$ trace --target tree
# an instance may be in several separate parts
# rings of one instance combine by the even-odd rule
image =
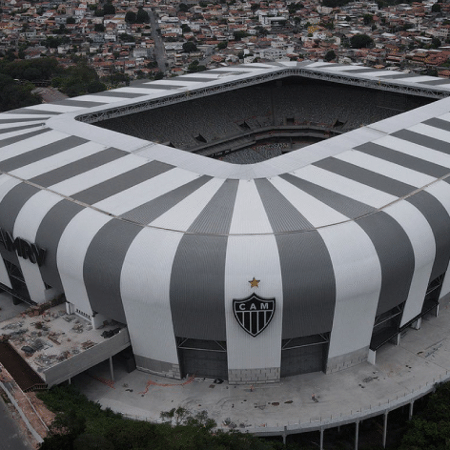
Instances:
[[[432,48],[436,49],[440,47],[441,45],[441,41],[437,37],[433,37],[432,39],[431,46]]]
[[[183,43],[182,48],[183,46],[183,51],[189,53],[197,51],[197,47],[194,42],[190,41]]]
[[[373,42],[372,38],[369,36],[365,34],[358,34],[350,38],[350,44],[352,48],[367,48],[371,46]]]
[[[324,60],[328,62],[333,60],[336,59],[336,54],[334,50],[330,50],[325,54],[324,59]]]
[[[441,11],[441,4],[439,3],[434,3],[432,6],[431,11],[434,13],[440,13]]]
[[[137,14],[136,23],[142,24],[151,22],[150,21],[150,18],[148,12],[143,9],[144,8],[139,8]]]
[[[189,25],[185,24],[182,24],[181,27],[183,33],[187,33],[191,31],[191,27],[190,29]]]
[[[221,41],[223,42],[219,42],[219,44],[217,46],[218,49],[221,50],[227,48],[228,42],[229,41]]]
[[[119,35],[119,39],[123,42],[135,42],[135,39],[133,35],[130,35],[126,33],[123,33]]]
[[[206,67],[204,65],[200,65],[198,60],[194,60],[188,67],[188,73],[193,73],[202,71],[206,70]]]
[[[73,17],[68,17],[66,20],[66,24],[75,24],[76,22],[75,18]]]
[[[112,4],[111,2],[106,2],[103,8],[103,15],[114,15],[115,13],[115,8]]]
[[[439,449],[446,449],[450,440],[450,411],[449,407],[450,401],[450,383],[446,383],[439,386],[435,392],[429,396],[427,404],[424,410],[413,418],[408,424],[408,428],[402,439],[400,450]]]
[[[136,13],[135,13],[132,11],[127,11],[126,15],[125,16],[125,21],[132,24],[136,23],[137,17]]]
[[[105,28],[103,24],[95,24],[94,27],[94,31],[97,32],[104,32],[105,30]]]
[[[19,84],[15,82],[13,78],[5,74],[0,73],[0,111],[4,111],[33,105],[41,103],[41,100],[39,96],[32,94],[32,92],[34,85],[28,83],[26,84]]]
[[[185,4],[184,3],[180,3],[178,8],[180,12],[187,12],[189,11],[189,7]]]
[[[372,14],[364,14],[363,19],[364,25],[368,25],[372,23],[373,22],[373,18]]]
[[[236,41],[240,41],[243,38],[248,36],[248,34],[244,31],[235,31],[233,34]]]

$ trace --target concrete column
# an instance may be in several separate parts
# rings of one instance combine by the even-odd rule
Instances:
[[[69,379],[67,380],[69,385],[73,384],[71,382],[71,378],[67,378]]]
[[[376,363],[376,351],[370,350],[369,348],[368,355],[368,362],[373,365],[377,364]]]
[[[422,322],[422,318],[419,318],[411,324],[411,328],[416,329],[414,330],[419,330],[421,327]]]
[[[284,429],[282,435],[283,443],[286,447],[287,430],[287,426],[285,424]]]
[[[438,305],[440,304],[436,305],[435,312],[434,310],[435,317],[438,317],[439,315],[440,305]]]
[[[390,341],[391,343],[397,346],[401,344],[400,343],[401,336],[399,332],[397,335],[393,337]]]
[[[323,450],[323,446],[324,434],[324,429],[322,426],[320,429],[320,450]]]
[[[387,429],[388,412],[388,410],[384,414],[383,432],[383,438],[382,445],[384,449],[386,447]]]
[[[355,426],[355,450],[358,450],[359,444],[359,421],[356,421]]]
[[[411,420],[413,415],[413,409],[414,401],[411,401],[409,407],[409,420]]]
[[[114,381],[115,381],[114,378],[114,373],[113,362],[112,355],[109,359],[110,372],[111,380]]]

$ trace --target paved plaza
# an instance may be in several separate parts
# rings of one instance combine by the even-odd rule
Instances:
[[[138,371],[127,373],[119,364],[115,365],[114,382],[112,382],[108,362],[104,363],[76,377],[73,381],[91,399],[97,401],[104,407],[108,407],[129,417],[160,422],[160,413],[181,406],[193,413],[206,410],[219,426],[226,428],[230,426],[261,435],[289,434],[301,431],[316,430],[359,421],[363,417],[381,415],[402,405],[411,405],[415,399],[432,390],[434,383],[450,379],[450,317],[449,298],[441,302],[439,317],[428,314],[423,320],[420,331],[410,328],[402,337],[399,345],[388,344],[378,351],[375,365],[366,362],[345,370],[331,374],[313,373],[282,379],[280,383],[260,385],[229,385],[226,381],[218,385],[211,379],[190,378],[179,381],[160,377]]]

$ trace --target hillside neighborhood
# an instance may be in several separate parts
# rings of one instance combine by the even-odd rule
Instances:
[[[449,41],[450,20],[446,19],[450,10],[450,3],[438,3],[430,1],[395,4],[382,0],[376,2],[356,1],[348,3],[344,0],[269,1],[265,2],[230,0],[221,2],[162,0],[116,0],[101,3],[96,0],[68,1],[56,0],[40,2],[13,0],[7,2],[3,0],[1,6],[0,37],[0,50],[6,58],[32,59],[47,56],[56,57],[63,66],[69,67],[82,58],[103,78],[116,73],[128,74],[127,79],[169,77],[233,64],[287,60],[295,61],[320,60],[342,63],[357,63],[377,68],[402,69],[444,77],[450,77],[450,48]]]

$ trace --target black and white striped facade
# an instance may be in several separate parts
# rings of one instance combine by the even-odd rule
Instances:
[[[450,291],[448,268],[450,256],[450,103],[450,80],[322,63],[239,66],[138,85],[0,114],[0,251],[0,287],[39,304],[63,292],[71,310],[98,319],[113,319],[127,324],[137,365],[140,369],[176,378],[188,373],[228,379],[231,383],[275,381],[284,376],[319,370],[330,372],[367,360],[379,346],[416,321]],[[255,165],[233,165],[89,125],[103,115],[119,115],[154,100],[196,96],[196,92],[216,91],[234,80],[254,84],[264,77],[280,78],[299,69],[323,76],[351,76],[355,81],[411,89],[430,89],[443,100]],[[255,337],[244,331],[233,314],[233,302],[254,294],[264,299],[275,299],[276,309],[269,326]],[[36,252],[45,250],[43,261],[37,261]],[[251,279],[260,280],[252,288]]]

